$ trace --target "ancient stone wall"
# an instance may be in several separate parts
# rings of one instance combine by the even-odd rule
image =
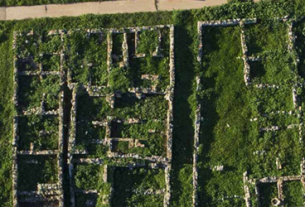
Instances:
[[[19,58],[18,53],[14,58],[14,90],[13,101],[15,106],[15,110],[17,114],[14,118],[13,127],[13,170],[12,174],[13,182],[13,207],[19,207],[18,192],[18,160],[17,155],[29,155],[33,156],[40,155],[48,156],[52,155],[56,155],[57,159],[58,183],[53,185],[57,186],[56,192],[52,193],[54,189],[50,189],[46,194],[51,195],[57,195],[54,197],[50,197],[50,199],[54,199],[59,201],[59,207],[64,207],[63,182],[63,156],[64,130],[63,123],[64,117],[63,108],[64,96],[64,92],[61,88],[58,98],[59,108],[56,110],[45,111],[44,105],[45,99],[45,93],[41,98],[40,107],[36,108],[31,108],[25,111],[20,112],[19,107],[19,99],[18,95],[19,85],[19,76],[38,76],[42,80],[44,76],[58,76],[60,80],[60,85],[63,85],[65,80],[63,70],[63,50],[61,50],[59,54],[52,54],[55,55],[60,55],[61,58],[59,71],[43,71],[42,65],[40,65],[39,71],[19,71],[17,62]],[[18,133],[18,117],[23,116],[33,116],[31,115],[48,116],[58,116],[59,120],[58,131],[58,150],[39,150],[41,151],[34,150],[32,145],[30,150],[18,150],[18,144],[19,138]],[[14,33],[13,46],[13,50],[18,51],[17,39],[23,36],[33,36],[35,32],[31,31],[28,34],[24,35],[20,33]],[[37,200],[41,199],[39,191],[32,195],[32,198],[27,198],[30,200]],[[63,32],[59,32],[56,34],[51,32],[47,35],[61,35],[61,43],[63,43]],[[39,189],[44,184],[38,184],[37,188]]]
[[[108,146],[109,150],[106,156],[114,162],[119,163],[119,160],[131,159],[144,161],[144,163],[151,163],[156,169],[160,166],[164,166],[165,172],[165,178],[166,188],[156,192],[143,192],[150,196],[156,193],[160,193],[164,194],[164,206],[169,206],[171,193],[170,180],[172,153],[173,121],[173,105],[175,81],[174,44],[174,27],[171,25],[159,25],[150,27],[139,27],[116,29],[87,30],[87,33],[96,33],[100,34],[107,33],[107,69],[108,77],[113,66],[113,39],[112,34],[123,34],[122,53],[123,51],[123,62],[120,63],[120,67],[128,68],[129,64],[129,60],[127,38],[128,33],[135,33],[135,51],[137,51],[138,36],[141,31],[150,30],[159,31],[158,42],[158,46],[153,54],[153,58],[162,58],[161,49],[161,34],[160,29],[169,28],[170,49],[169,47],[169,73],[170,83],[165,91],[159,91],[157,87],[160,77],[158,74],[141,74],[141,78],[151,80],[153,86],[146,88],[132,88],[128,89],[128,95],[135,96],[140,99],[145,98],[145,95],[158,95],[163,96],[168,102],[168,107],[165,132],[167,141],[166,144],[166,157],[158,156],[154,155],[150,156],[142,156],[138,154],[129,153],[125,154],[114,152],[112,151],[113,141],[126,141],[134,147],[145,147],[145,145],[139,143],[139,139],[120,137],[121,138],[111,137],[111,123],[114,122],[125,124],[142,124],[143,120],[132,118],[122,120],[115,117],[106,117],[106,120],[96,120],[91,122],[94,127],[105,127],[106,131],[106,137],[102,140],[93,140],[91,144],[100,144]],[[95,164],[104,165],[104,160],[100,159],[86,158],[74,159],[72,155],[80,154],[84,155],[89,152],[77,151],[75,148],[76,133],[77,122],[82,120],[77,120],[77,104],[78,94],[77,89],[81,90],[85,89],[91,97],[104,97],[111,108],[115,108],[115,103],[116,99],[122,97],[119,91],[109,94],[104,93],[103,89],[110,87],[109,82],[104,86],[92,85],[89,80],[89,85],[76,87],[76,83],[72,83],[72,78],[68,76],[68,82],[69,88],[73,90],[72,99],[72,104],[70,122],[68,158],[70,181],[70,190],[72,207],[75,206],[75,202],[74,175],[74,164]],[[135,165],[128,165],[129,168],[140,167],[147,167],[147,164],[136,163]],[[103,196],[105,203],[109,204],[112,194]],[[145,57],[145,54],[136,54],[134,58]],[[106,172],[103,176],[104,180],[108,180]],[[71,71],[67,73],[72,74]],[[155,133],[151,131],[150,133]],[[122,165],[117,165],[121,167]]]

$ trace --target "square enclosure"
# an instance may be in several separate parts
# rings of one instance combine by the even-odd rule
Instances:
[[[53,184],[57,183],[58,179],[57,158],[57,156],[28,156],[22,155],[24,156],[19,156],[19,172],[18,170],[19,177],[19,181],[18,186],[20,191],[34,191],[38,190],[37,184],[42,183],[46,183]]]
[[[142,169],[143,168],[130,170],[127,168],[115,168],[113,177],[114,187],[114,192],[112,201],[112,205],[117,207],[122,206],[147,206],[151,207],[156,206],[160,207],[163,206],[163,203],[165,187],[164,170],[158,169],[160,170]]]
[[[58,149],[59,131],[59,122],[58,117],[54,116],[24,116],[19,118],[19,122],[20,126],[19,131],[20,132],[19,139],[19,149],[22,150],[30,150],[30,149],[38,151],[41,150],[54,150]]]

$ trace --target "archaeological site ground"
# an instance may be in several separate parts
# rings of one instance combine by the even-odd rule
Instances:
[[[305,205],[305,126],[304,122],[305,92],[305,2],[301,0],[275,0],[256,3],[234,1],[226,5],[186,11],[84,16],[0,22],[0,207],[172,207],[267,207],[274,206],[299,207]]]

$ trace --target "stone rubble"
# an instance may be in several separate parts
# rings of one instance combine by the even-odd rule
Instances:
[[[111,32],[110,35],[108,32],[107,37],[107,45],[108,45],[107,49],[108,47],[107,52],[107,70],[108,74],[110,74],[112,67],[111,69],[112,65],[112,56],[113,40]],[[109,88],[109,85],[108,86]]]
[[[247,184],[248,184],[248,177],[247,172],[248,171],[244,172],[243,176],[243,180],[244,188],[245,196],[244,198],[246,203],[246,207],[252,207],[251,196],[250,197],[250,192],[249,188]]]
[[[246,40],[244,28],[244,22],[242,21],[240,21],[241,35],[240,33],[241,44],[242,52],[243,56],[242,57],[244,64],[244,72],[243,70],[244,76],[244,81],[247,87],[250,83],[251,85],[250,74],[250,66],[248,61],[251,60],[248,57],[248,49],[246,44]]]
[[[153,190],[155,189],[149,189],[143,190],[133,189],[132,192],[138,195],[157,195],[164,194],[165,190],[166,189]]]
[[[141,75],[141,79],[144,80],[150,80],[152,82],[152,86],[151,90],[157,92],[157,88],[160,78],[160,76],[158,75],[142,74],[144,75]]]
[[[134,88],[130,88],[129,87],[128,92],[133,93],[137,96],[137,94],[137,92],[140,96],[137,97],[140,97],[139,99],[140,99],[144,96],[143,95],[147,94],[162,95],[166,95],[166,93],[162,91],[157,91],[156,88],[146,88],[132,87]]]
[[[68,162],[69,168],[70,188],[70,197],[71,207],[75,207],[75,194],[73,181],[74,173],[74,166],[72,160],[73,160],[73,156],[75,149],[74,149],[76,141],[77,120],[77,100],[78,90],[80,90],[76,87],[74,87],[72,93],[72,98],[71,103],[72,105],[70,115],[70,126],[69,130],[68,149]]]
[[[123,53],[123,67],[129,67],[129,54],[128,50],[127,37],[127,33],[122,34],[124,35],[123,43],[122,47]]]
[[[282,168],[282,166],[279,158],[277,156],[276,160],[276,164],[277,170],[281,170]]]
[[[297,98],[296,88],[292,88],[292,97],[293,105],[296,109],[298,107]]]
[[[24,161],[28,164],[39,164],[39,162],[37,160],[33,159],[29,160]]]
[[[280,127],[278,126],[272,126],[268,127],[260,128],[260,131],[267,131],[265,132],[272,131],[276,131],[280,130]]]
[[[13,163],[12,170],[12,179],[13,199],[13,207],[17,207],[19,206],[18,197],[18,163],[17,150],[19,138],[18,134],[19,130],[18,123],[18,116],[14,116],[13,121],[13,133],[12,154]],[[19,81],[18,74],[17,61],[17,57],[15,56],[13,60],[14,72],[13,78],[14,84],[14,88],[13,101],[15,110],[17,111],[18,103],[18,97]],[[17,49],[16,48],[17,35],[15,31],[13,37],[13,50]]]
[[[257,150],[259,151],[255,151],[254,150],[253,155],[259,155],[260,156],[265,154],[267,152],[264,150],[259,150],[261,151]]]
[[[158,45],[152,55],[154,57],[158,58],[162,58],[163,56],[163,54],[161,52],[161,47],[162,35],[161,30],[158,30],[158,35],[159,33],[158,38]]]
[[[103,168],[103,182],[106,183],[108,182],[108,165],[104,165]]]
[[[200,130],[201,118],[201,104],[199,103],[198,96],[197,99],[197,107],[196,111],[195,120],[194,127],[195,125],[194,138],[194,143],[193,162],[193,207],[198,206],[198,169],[197,165],[198,161],[198,157],[199,139]],[[200,81],[200,77],[196,77],[196,85],[197,83],[196,92],[198,92],[201,88]]]
[[[284,202],[283,187],[283,180],[282,179],[278,179],[277,182],[278,195],[278,199],[282,202],[279,203],[283,203]]]
[[[139,159],[147,161],[159,163],[163,163],[167,164],[168,163],[168,159],[160,156],[153,155],[148,157],[144,157],[140,155],[132,153],[126,154],[121,154],[114,152],[108,152],[107,155],[108,158],[120,158],[124,159],[128,158]]]
[[[301,175],[304,176],[305,176],[305,160],[303,156],[300,166],[301,170]]]
[[[215,166],[211,167],[211,170],[214,171],[223,171],[224,170],[224,166],[222,165],[218,165],[220,166]]]
[[[266,114],[261,114],[257,117],[252,118],[251,117],[250,122],[254,122],[260,120],[258,119],[267,118],[273,115],[284,115],[288,117],[289,116],[294,116],[300,118],[300,116],[299,111],[295,111],[289,110],[291,111],[271,111],[270,113]],[[302,122],[301,124],[298,125],[302,126]],[[296,124],[295,126],[297,126]]]
[[[94,126],[101,127],[106,127],[108,125],[108,121],[106,120],[102,120],[104,121],[92,121],[92,125]]]
[[[175,68],[174,47],[174,26],[170,26],[170,52],[169,56],[170,61],[169,65],[170,69],[169,71],[170,75],[170,85],[168,89],[167,99],[168,101],[169,107],[167,113],[167,127],[166,131],[167,139],[167,158],[169,163],[165,169],[165,182],[166,186],[164,198],[164,207],[168,207],[170,205],[171,191],[170,179],[171,169],[172,153],[172,149],[173,127],[173,108],[175,81]]]
[[[254,61],[252,62],[257,61],[262,61],[262,60],[259,56],[255,57],[257,56],[249,56],[246,58],[250,61]]]
[[[301,126],[303,126],[303,123],[299,123],[301,124],[291,124],[287,126],[287,129],[292,129],[297,127],[298,128]]]
[[[61,195],[63,193],[62,190],[61,186],[60,186],[57,184],[40,183],[38,183],[37,186],[37,193],[35,194],[42,195]]]
[[[84,190],[78,189],[74,191],[76,192],[86,194],[98,194],[97,190]]]
[[[103,159],[95,158],[80,158],[78,159],[73,159],[72,163],[73,161],[73,163],[84,164],[94,164],[103,165],[104,161]]]
[[[256,183],[255,187],[255,191],[257,204],[258,207],[261,207],[260,197],[260,193],[258,185]]]
[[[271,88],[278,89],[281,87],[277,85],[273,85],[265,84],[259,83],[261,84],[255,84],[254,87],[260,89],[267,88]]]
[[[19,155],[56,155],[60,152],[57,150],[43,150],[39,151],[29,150],[21,150],[16,153]]]

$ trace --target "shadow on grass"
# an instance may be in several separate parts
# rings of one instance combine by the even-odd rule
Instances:
[[[219,119],[216,109],[216,102],[219,96],[212,94],[209,98],[205,97],[200,101],[202,104],[202,109],[201,114],[205,121],[201,124],[200,135],[199,140],[200,138],[200,144],[204,147],[199,157],[199,162],[202,164],[211,162],[208,155],[210,150],[211,146],[215,139],[215,134],[213,131]],[[199,178],[198,176],[199,189],[202,189],[202,191],[198,191],[198,198],[199,204],[206,204],[211,202],[210,198],[205,195],[209,195],[205,191],[205,187],[210,179],[212,178],[212,171],[208,168],[202,167],[198,169]],[[215,80],[212,76],[212,78],[205,78],[202,80],[203,84],[203,89],[214,88],[215,86]]]
[[[185,165],[192,165],[193,142],[194,132],[193,125],[193,121],[190,115],[193,113],[188,98],[193,94],[192,87],[192,82],[194,79],[194,55],[192,51],[189,47],[192,43],[192,37],[188,33],[186,29],[180,26],[175,26],[175,42],[179,44],[175,44],[175,50],[176,82],[175,90],[174,109],[174,119],[173,154],[173,162],[172,169],[173,167],[172,178],[172,197],[171,199],[177,202],[181,199],[181,195],[185,193],[192,193],[190,192],[183,192],[184,183],[179,180],[179,172],[183,169]],[[190,201],[191,201],[191,198],[186,198]],[[182,205],[180,202],[178,205]]]

